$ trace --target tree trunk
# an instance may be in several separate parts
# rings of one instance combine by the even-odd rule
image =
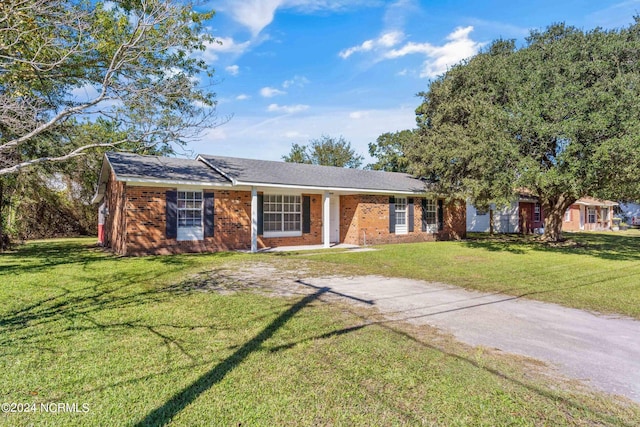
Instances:
[[[564,215],[566,211],[577,199],[577,198],[563,194],[558,196],[541,199],[541,204],[544,216],[544,227],[543,240],[551,242],[558,242],[563,241],[562,228]]]
[[[494,216],[493,209],[491,208],[489,208],[489,229],[490,235],[493,235],[494,233]]]
[[[554,242],[558,242],[563,240],[562,231],[562,222],[564,214],[564,211],[560,212],[554,209],[549,212],[545,212],[543,240],[548,241]]]

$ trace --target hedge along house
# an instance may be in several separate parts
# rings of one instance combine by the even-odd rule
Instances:
[[[120,254],[133,255],[234,250],[250,250],[254,252],[267,247],[323,244],[327,248],[333,243],[366,244],[413,242],[460,238],[466,234],[464,202],[447,202],[431,194],[426,183],[407,174],[203,155],[192,160],[108,152],[104,157],[95,203],[100,203],[105,217],[102,243]]]

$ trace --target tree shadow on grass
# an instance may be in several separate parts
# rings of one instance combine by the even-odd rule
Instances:
[[[218,364],[212,369],[201,376],[197,380],[174,395],[161,406],[147,414],[144,419],[134,425],[137,426],[162,426],[167,424],[179,413],[215,384],[223,380],[226,375],[239,365],[252,353],[259,349],[264,342],[271,337],[281,328],[297,313],[312,302],[316,300],[323,294],[328,291],[328,288],[320,288],[315,293],[307,295],[281,314],[254,337],[239,348],[230,356]]]
[[[531,251],[548,252],[562,254],[576,254],[597,257],[602,259],[624,261],[640,261],[640,236],[626,235],[611,233],[565,233],[566,241],[558,243],[543,242],[538,236],[511,234],[502,234],[490,235],[486,233],[470,233],[464,243],[467,247],[487,250],[493,252],[507,252],[520,255]]]
[[[133,258],[115,255],[107,249],[100,247],[93,243],[88,243],[86,239],[65,239],[34,242],[23,245],[12,251],[0,253],[0,276],[13,274],[34,273],[44,271],[50,268],[62,265],[81,265],[86,266],[96,262],[95,268],[100,268],[99,263],[108,261],[134,259]],[[193,260],[203,256],[215,256],[215,258],[224,258],[236,256],[236,253],[227,251],[213,253],[147,256],[139,259],[148,262],[159,262],[166,265],[179,266],[189,266],[193,264]]]

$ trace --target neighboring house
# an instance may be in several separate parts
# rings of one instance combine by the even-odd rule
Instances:
[[[509,206],[501,208],[497,208],[495,204],[491,204],[489,208],[485,210],[477,208],[471,204],[467,203],[466,223],[468,232],[489,232],[492,220],[494,233],[532,233],[541,230],[544,225],[544,218],[543,211],[539,203],[537,198],[531,195],[527,191],[523,191],[518,194],[517,200],[512,202]]]
[[[526,191],[522,191],[518,196],[518,201],[511,202],[511,206],[497,210],[494,204],[487,211],[479,210],[469,203],[467,205],[467,232],[489,232],[490,217],[493,217],[493,228],[495,233],[533,233],[542,232],[544,225],[544,212],[537,198]],[[590,197],[583,197],[568,208],[563,219],[563,231],[588,231],[611,230],[613,223],[613,207],[618,206],[616,202],[601,200]]]
[[[597,199],[590,197],[583,197],[568,208],[563,219],[563,231],[593,231],[612,230],[614,212],[613,208],[619,204],[611,201]]]
[[[240,249],[255,251],[267,247],[323,244],[328,247],[332,243],[369,244],[425,241],[465,237],[465,202],[446,202],[431,195],[425,183],[406,174],[216,156],[202,155],[192,160],[108,152],[104,157],[98,189],[94,199],[105,214],[102,243],[117,253],[131,255],[191,252],[209,252]]]

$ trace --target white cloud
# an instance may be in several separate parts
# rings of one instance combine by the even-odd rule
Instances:
[[[235,99],[240,101],[250,99],[250,96],[246,94],[241,94],[237,96],[236,97]]]
[[[286,138],[292,139],[296,139],[309,138],[309,136],[308,134],[297,131],[288,131],[283,134]]]
[[[290,114],[301,112],[310,109],[308,105],[299,104],[293,105],[283,105],[281,106],[277,104],[270,104],[267,108],[267,112],[280,112]]]
[[[339,52],[339,56],[345,60],[355,53],[360,52],[367,52],[375,49],[390,48],[401,42],[404,38],[404,34],[400,31],[389,31],[381,35],[377,39],[365,40],[362,44],[345,49]]]
[[[350,113],[349,112],[349,117],[356,120],[368,117],[369,113],[368,111],[355,111]]]
[[[260,95],[266,98],[270,98],[275,96],[282,95],[286,94],[286,92],[278,89],[277,88],[267,87],[263,87],[260,91]]]
[[[216,37],[215,41],[211,42],[204,42],[205,48],[204,52],[200,52],[200,55],[205,61],[210,62],[217,60],[219,53],[225,53],[242,54],[250,47],[251,43],[250,41],[239,43],[235,42],[233,38],[229,37]]]
[[[247,28],[251,33],[254,38],[266,27],[272,22],[278,9],[293,9],[300,13],[312,13],[323,10],[336,11],[364,5],[378,5],[380,1],[374,0],[244,0],[240,1],[236,0],[227,0],[225,4],[225,9],[230,13],[234,20]]]
[[[294,86],[302,87],[306,85],[310,82],[306,77],[302,76],[295,76],[289,80],[285,80],[282,85],[284,89]]]
[[[233,1],[229,2],[231,7],[230,11],[233,19],[249,29],[254,37],[258,35],[262,30],[272,22],[276,11],[284,2],[284,0],[255,0]]]
[[[418,43],[410,42],[398,49],[394,49],[389,51],[385,54],[385,58],[391,59],[413,54],[423,54],[428,58],[423,64],[420,77],[425,77],[432,78],[442,74],[450,67],[458,63],[464,59],[474,56],[484,44],[473,40],[469,36],[473,29],[472,25],[467,27],[458,27],[450,34],[445,38],[449,41],[443,45],[439,46],[428,43]]]
[[[233,65],[225,67],[225,69],[229,74],[233,76],[237,76],[239,73],[239,66],[237,65]]]

